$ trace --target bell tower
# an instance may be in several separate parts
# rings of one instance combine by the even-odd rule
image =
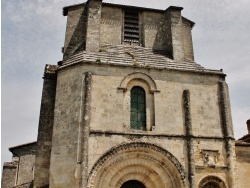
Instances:
[[[200,187],[205,188],[212,185],[220,188],[235,187],[235,157],[233,133],[228,91],[224,73],[220,70],[206,69],[194,61],[192,38],[191,31],[195,23],[182,16],[182,7],[171,6],[164,10],[107,3],[97,0],[88,0],[87,2],[63,8],[63,15],[67,17],[65,40],[63,50],[63,60],[56,66],[46,65],[44,79],[44,85],[39,126],[34,187],[44,187],[49,186],[50,188],[79,187],[93,188],[106,187],[124,188],[135,186],[139,188],[150,187],[163,188],[167,187],[190,188]]]

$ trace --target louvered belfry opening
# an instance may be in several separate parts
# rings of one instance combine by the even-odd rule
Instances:
[[[132,10],[124,10],[124,42],[125,44],[138,45],[140,44],[140,35],[139,20],[139,16],[138,11]]]

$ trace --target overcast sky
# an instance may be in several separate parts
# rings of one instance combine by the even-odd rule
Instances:
[[[2,73],[2,139],[2,161],[11,161],[11,154],[8,150],[9,147],[29,142],[36,141],[43,80],[42,77],[45,64],[55,64],[62,59],[61,47],[63,46],[64,40],[66,21],[66,17],[62,16],[62,7],[85,2],[80,0],[6,0],[2,2]],[[231,101],[232,116],[234,125],[235,137],[238,138],[247,133],[246,124],[246,120],[250,118],[250,5],[250,0],[197,0],[106,0],[105,2],[146,7],[161,9],[165,9],[171,6],[180,6],[184,8],[181,14],[196,23],[192,31],[193,37],[195,61],[205,67],[212,69],[222,69],[227,75],[227,82],[229,86]]]

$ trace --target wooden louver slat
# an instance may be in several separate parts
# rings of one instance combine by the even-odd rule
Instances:
[[[139,43],[140,38],[139,35],[139,21],[138,12],[128,11],[125,10],[124,21],[124,42],[137,43]]]

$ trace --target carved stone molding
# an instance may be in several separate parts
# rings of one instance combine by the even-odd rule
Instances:
[[[205,166],[213,167],[217,167],[216,166],[219,160],[219,156],[220,154],[218,150],[201,150],[201,151],[203,158],[203,162]]]
[[[96,162],[91,171],[89,177],[88,183],[88,187],[92,188],[100,186],[104,186],[102,183],[102,179],[105,179],[105,182],[110,181],[111,186],[120,187],[121,182],[129,180],[128,174],[133,174],[137,176],[137,180],[143,180],[143,177],[149,173],[153,175],[145,182],[147,183],[151,182],[150,186],[161,187],[164,185],[164,182],[168,177],[174,186],[174,187],[185,186],[187,182],[186,174],[183,167],[180,163],[171,153],[160,147],[154,144],[147,143],[143,142],[134,142],[132,143],[119,145],[111,149],[107,152]],[[155,177],[159,182],[154,182]],[[117,179],[117,181],[112,181],[113,179]],[[133,168],[131,169],[131,165]]]
[[[198,188],[228,188],[225,182],[218,177],[214,176],[208,176],[206,177],[205,177],[200,181],[199,186]]]
[[[121,22],[117,21],[118,20],[106,19],[101,19],[101,24],[107,25],[120,26],[121,26]]]
[[[123,79],[120,84],[118,88],[119,89],[124,91],[124,93],[127,89],[127,86],[130,81],[135,79],[140,80],[144,80],[142,81],[146,82],[149,87],[150,92],[152,93],[156,92],[160,92],[157,87],[155,81],[148,75],[144,73],[140,72],[135,72],[131,74],[130,74]]]

